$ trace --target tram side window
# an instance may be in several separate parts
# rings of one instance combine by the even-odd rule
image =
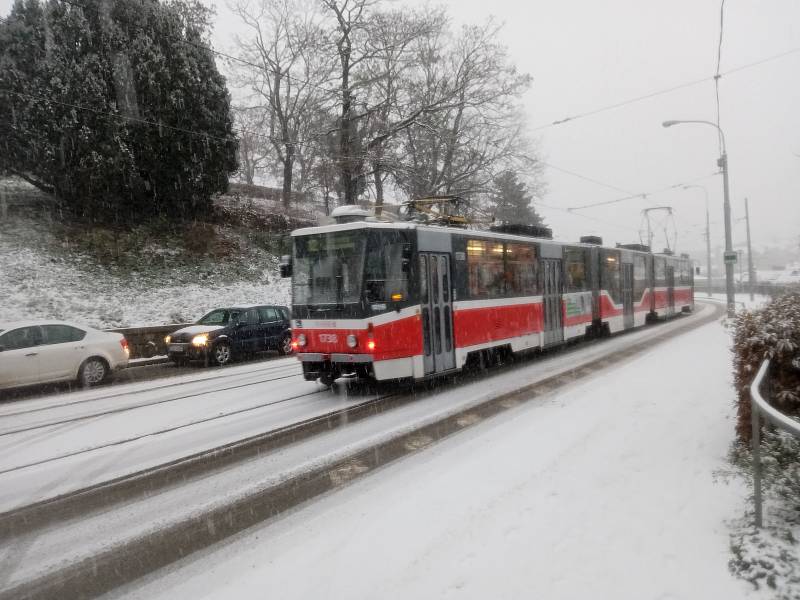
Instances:
[[[579,292],[587,290],[589,286],[587,269],[586,268],[586,251],[581,248],[567,248],[564,253],[565,259],[565,270],[566,280],[565,291],[569,293],[572,292]]]
[[[398,231],[374,231],[370,233],[367,245],[364,277],[367,302],[400,302],[408,299],[408,280],[410,249],[410,244],[404,232]]]
[[[505,249],[506,264],[505,269],[506,294],[512,296],[527,296],[537,294],[537,269],[538,263],[534,246],[518,243],[507,243]]]
[[[689,261],[684,260],[680,262],[679,276],[678,280],[680,285],[687,286],[691,284],[691,266]]]
[[[608,253],[603,256],[602,263],[602,274],[601,287],[607,291],[615,303],[621,303],[622,299],[620,277],[620,268],[619,264],[620,260],[618,254],[614,254]]]
[[[639,255],[634,255],[634,270],[633,274],[634,278],[634,301],[637,302],[641,300],[645,290],[648,286],[646,267],[646,260],[645,256]]]
[[[504,294],[504,277],[503,244],[484,240],[478,240],[470,239],[467,243],[468,291],[471,299],[499,297]]]
[[[656,287],[666,287],[666,280],[665,259],[662,257],[657,257],[654,259],[655,263],[654,267],[655,271],[654,278]]]

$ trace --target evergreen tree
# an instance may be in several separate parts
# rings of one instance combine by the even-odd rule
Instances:
[[[224,78],[219,74],[205,38],[208,28],[208,10],[193,0],[82,0],[81,5],[50,0],[16,0],[7,19],[0,22],[0,115],[0,171],[11,172],[52,193],[78,215],[97,221],[128,224],[137,219],[158,216],[174,219],[197,217],[211,209],[211,195],[227,189],[228,175],[236,169],[236,140],[233,134],[229,98]]]
[[[544,225],[543,220],[532,205],[533,199],[525,184],[520,182],[516,172],[508,170],[495,177],[494,184],[495,190],[491,197],[491,201],[493,205],[495,219],[505,223],[525,225]]]

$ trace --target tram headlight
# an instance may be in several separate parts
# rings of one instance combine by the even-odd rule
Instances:
[[[297,337],[297,342],[298,346],[302,347],[306,346],[307,340],[305,334],[300,333]]]
[[[352,334],[351,334],[347,336],[347,343],[348,347],[352,348],[356,348],[358,344],[358,342],[356,336]]]

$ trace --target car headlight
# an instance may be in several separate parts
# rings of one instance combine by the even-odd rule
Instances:
[[[203,346],[207,345],[208,340],[208,336],[205,334],[195,336],[192,340],[192,345],[197,346]]]
[[[305,334],[299,334],[297,337],[297,342],[299,346],[303,347],[306,345],[307,341]]]
[[[348,347],[352,348],[356,348],[358,344],[358,342],[356,336],[352,334],[351,334],[347,336],[347,343]]]
[[[165,343],[168,344],[171,342],[171,337],[172,336],[168,335],[163,339],[165,339]]]

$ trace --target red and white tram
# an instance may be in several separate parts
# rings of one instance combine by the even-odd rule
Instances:
[[[340,375],[351,373],[380,380],[408,378],[421,379],[462,369],[469,363],[500,353],[514,353],[558,345],[575,338],[622,331],[642,326],[651,318],[665,318],[693,308],[693,271],[689,257],[655,254],[632,247],[607,248],[593,243],[568,243],[491,231],[477,231],[405,222],[363,221],[294,230],[291,266],[281,269],[292,276],[292,342],[306,378],[329,384]]]

